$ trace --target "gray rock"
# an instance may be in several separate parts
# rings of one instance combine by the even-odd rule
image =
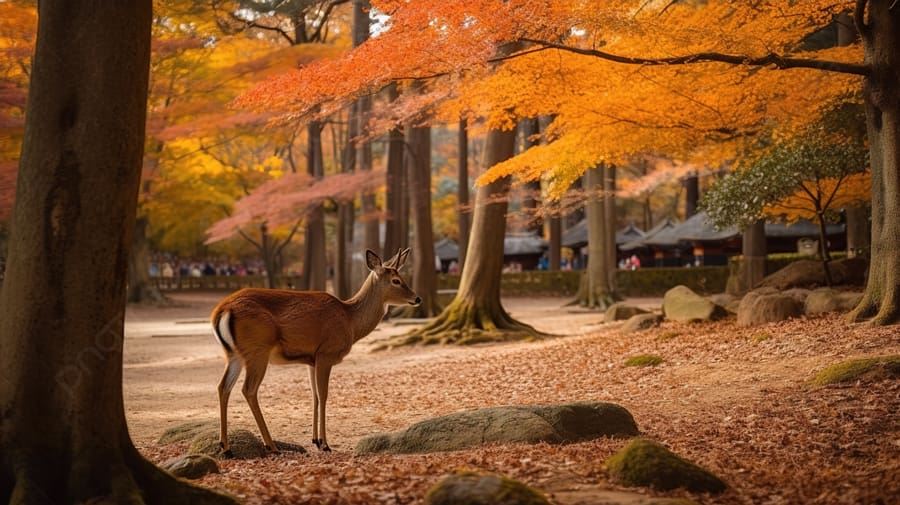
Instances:
[[[720,319],[727,316],[728,312],[722,307],[714,303],[710,300],[696,293],[686,286],[680,285],[672,288],[665,293],[663,301],[663,314],[668,319],[680,322],[705,321]]]
[[[621,333],[625,334],[645,330],[659,325],[662,320],[662,316],[650,313],[640,314],[633,316],[627,320],[620,330]]]
[[[737,319],[737,325],[746,327],[754,326],[801,316],[803,312],[803,303],[795,297],[780,292],[772,288],[762,288],[749,292],[742,300],[738,310]]]
[[[190,454],[173,458],[166,461],[158,466],[178,477],[189,479],[196,479],[211,473],[220,473],[216,460],[204,454]]]
[[[638,307],[628,305],[622,302],[620,302],[612,305],[608,308],[605,314],[605,321],[608,322],[627,320],[636,315],[641,314],[647,314],[648,311]]]
[[[548,499],[539,492],[522,483],[503,476],[470,472],[462,472],[443,478],[426,493],[424,504],[430,505],[550,505]]]
[[[805,301],[804,310],[807,315],[815,315],[830,312],[846,312],[853,309],[859,302],[863,293],[838,291],[830,288],[821,288],[811,292]]]
[[[421,453],[458,450],[489,443],[566,443],[592,439],[604,436],[634,436],[639,432],[633,418],[627,410],[617,405],[597,402],[542,406],[514,406],[486,408],[461,412],[427,420],[412,425],[405,430],[392,433],[378,434],[362,439],[355,448],[357,453]]]

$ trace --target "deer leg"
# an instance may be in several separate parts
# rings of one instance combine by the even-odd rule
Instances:
[[[315,374],[317,405],[317,415],[320,435],[318,447],[323,451],[330,452],[331,450],[327,442],[325,415],[330,375],[332,364],[317,361],[315,368]]]
[[[318,414],[318,408],[319,402],[317,392],[315,367],[311,364],[308,368],[310,385],[311,390],[313,411],[312,436],[311,442],[318,448],[321,448],[321,439],[319,439]]]
[[[228,361],[222,378],[218,386],[218,392],[220,408],[220,445],[223,451],[224,457],[232,457],[227,432],[227,408],[230,395],[242,368],[242,360],[237,356],[233,354],[228,356]]]
[[[244,382],[242,391],[247,402],[252,412],[259,429],[262,435],[266,449],[274,453],[278,452],[271,437],[263,417],[257,398],[257,393],[260,385],[265,375],[268,363],[268,354],[259,354],[246,361],[246,376]]]

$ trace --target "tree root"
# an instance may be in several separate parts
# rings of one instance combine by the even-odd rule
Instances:
[[[888,296],[882,296],[880,300],[873,294],[871,290],[867,290],[857,306],[847,314],[846,319],[849,323],[862,323],[872,326],[885,326],[900,323],[900,307],[897,306],[897,302],[892,290]]]
[[[487,342],[526,341],[543,338],[551,335],[539,331],[527,324],[513,319],[498,303],[487,306],[481,306],[457,299],[452,302],[434,321],[388,341],[376,350],[412,345],[424,345],[445,344],[468,345]]]
[[[231,497],[206,489],[198,487],[179,479],[160,469],[142,457],[134,448],[123,448],[124,453],[119,461],[111,461],[104,465],[87,468],[77,464],[62,481],[50,482],[42,469],[39,461],[18,466],[8,481],[9,473],[0,482],[0,498],[6,498],[10,505],[24,505],[63,503],[117,504],[149,505],[154,504],[192,505],[238,505],[238,501]],[[95,492],[90,489],[104,489],[99,496],[82,496]],[[70,483],[68,489],[60,489],[66,481]]]

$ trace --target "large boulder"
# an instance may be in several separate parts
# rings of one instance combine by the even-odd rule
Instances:
[[[801,316],[804,311],[803,301],[797,296],[780,292],[772,288],[763,288],[746,293],[739,306],[737,316],[737,325],[746,327],[754,326]]]
[[[805,300],[804,308],[806,314],[813,315],[830,312],[845,312],[849,311],[855,307],[861,299],[863,293],[857,292],[840,291],[830,288],[821,288],[813,291],[809,294]]]
[[[612,478],[627,486],[638,487],[649,487],[661,490],[684,488],[690,491],[702,493],[721,493],[728,487],[721,479],[697,465],[678,456],[660,444],[649,440],[637,438],[631,441],[627,446],[607,460],[607,467]]]
[[[797,260],[766,277],[755,287],[759,288],[769,287],[781,290],[797,287],[815,288],[827,285],[822,261],[810,260]],[[864,285],[868,264],[866,260],[858,258],[849,258],[829,262],[829,271],[834,285],[855,285],[860,286]]]
[[[520,482],[503,476],[470,472],[460,472],[443,478],[428,491],[423,502],[427,505],[457,505],[461,504],[474,505],[550,505],[549,501],[543,494]]]
[[[630,437],[638,434],[638,429],[631,414],[624,408],[614,404],[598,402],[594,403],[577,403],[543,406],[513,406],[486,408],[461,412],[419,422],[402,431],[372,435],[361,440],[355,449],[359,453],[422,453],[459,450],[489,443],[572,443],[606,436],[617,437]]]
[[[680,285],[672,288],[665,293],[663,301],[663,314],[667,319],[682,322],[705,321],[720,319],[728,315],[727,310],[708,299],[696,293],[686,286]]]

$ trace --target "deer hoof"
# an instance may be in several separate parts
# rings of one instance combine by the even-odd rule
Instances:
[[[322,441],[323,440],[314,438],[312,440],[311,438],[312,445],[313,443],[316,447],[321,449],[321,445]]]
[[[320,450],[324,452],[332,452],[332,449],[326,444],[322,444],[324,445],[320,446]]]
[[[269,455],[280,455],[281,451],[276,447],[274,447],[266,445],[265,448]]]
[[[227,450],[225,450],[222,454],[223,458],[228,459],[232,459],[235,457],[234,456],[233,452],[229,449]]]

